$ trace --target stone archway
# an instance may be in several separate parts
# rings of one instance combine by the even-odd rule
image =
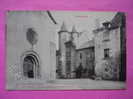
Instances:
[[[33,79],[40,78],[40,60],[39,56],[36,52],[32,50],[33,51],[28,51],[24,52],[21,58],[21,63],[22,67],[21,65],[22,69],[22,77],[28,79]]]

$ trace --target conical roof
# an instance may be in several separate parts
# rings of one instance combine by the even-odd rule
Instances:
[[[60,31],[67,31],[66,25],[64,21],[61,27]]]
[[[72,28],[72,33],[77,33],[77,31],[74,25]]]

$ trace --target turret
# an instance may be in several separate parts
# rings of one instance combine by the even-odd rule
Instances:
[[[65,22],[64,21],[60,29],[59,33],[64,32],[68,32],[68,30],[67,30]]]
[[[79,34],[77,31],[75,26],[73,26],[72,29],[71,33],[70,31],[71,36],[70,34],[70,39],[73,43],[75,46],[76,46],[78,34]]]
[[[74,25],[72,28],[72,31],[70,33],[70,40],[72,40],[73,42],[74,38],[74,34],[78,33]]]
[[[74,25],[72,28],[72,33],[77,33],[77,31]]]
[[[65,23],[64,21],[61,27],[59,33],[58,31],[59,37],[59,45],[60,59],[62,68],[61,72],[63,73],[61,74],[65,76],[66,70],[66,57],[65,59],[66,55],[66,48],[65,44],[68,40],[69,39],[69,35],[70,35],[66,27]]]
[[[66,41],[67,37],[66,38],[68,31],[69,30],[67,30],[65,22],[64,21],[58,33],[59,35],[59,50],[61,51],[64,44],[62,44]]]

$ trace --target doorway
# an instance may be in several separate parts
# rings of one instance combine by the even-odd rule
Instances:
[[[24,76],[27,76],[29,78],[34,78],[35,76],[35,68],[36,64],[34,58],[32,56],[28,56],[24,58],[24,62],[23,67]]]
[[[39,78],[40,74],[40,70],[39,66],[40,68],[40,63],[38,57],[35,53],[36,52],[26,52],[24,56],[23,57],[23,65],[22,63],[23,74],[24,78],[34,79],[35,78]]]

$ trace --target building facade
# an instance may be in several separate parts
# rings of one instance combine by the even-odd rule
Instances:
[[[91,78],[91,77],[95,79],[97,77],[101,79],[112,80],[122,80],[122,81],[126,80],[126,44],[125,25],[125,17],[124,13],[118,12],[113,18],[111,21],[107,21],[102,24],[102,27],[100,27],[96,29],[93,31],[94,37],[93,39],[88,41],[83,44],[78,48],[75,42],[75,34],[79,34],[74,26],[70,32],[66,29],[64,22],[59,33],[59,49],[58,51],[60,58],[57,60],[59,64],[58,64],[60,68],[58,68],[61,76],[58,78]]]
[[[72,41],[71,40],[65,43],[66,47],[66,66],[65,64],[66,70],[66,78],[74,78],[75,77],[75,73],[74,72],[76,68],[76,58],[75,60],[76,54],[76,48]]]
[[[81,78],[90,78],[95,75],[95,55],[94,50],[95,52],[94,45],[94,40],[89,40],[91,41],[88,41],[83,44],[77,49],[76,50],[76,64],[77,68],[80,66],[82,66],[83,70],[82,73]]]
[[[66,27],[65,23],[63,23],[59,32],[58,31],[59,37],[59,53],[60,57],[59,55],[60,59],[59,57],[59,62],[61,66],[61,70],[62,76],[66,76],[66,48],[65,43],[70,40],[70,35]]]
[[[124,71],[125,71],[126,70],[125,65],[127,64],[123,63],[122,65],[122,58],[124,62],[125,61],[126,61],[125,52],[126,51],[121,49],[125,49],[125,32],[125,28],[123,24],[125,24],[125,19],[122,19],[125,17],[124,14],[120,13],[117,13],[113,19],[109,22],[105,22],[103,23],[103,27],[99,28],[95,30],[94,30],[95,52],[95,74],[100,77],[104,79],[107,79],[120,80],[120,79],[122,75],[120,74],[124,74],[123,75],[122,79],[126,75]],[[121,56],[124,55],[121,53],[124,53],[125,56]],[[124,70],[123,72],[122,70],[123,68]],[[124,31],[122,31],[123,29]]]
[[[85,45],[78,48],[77,49],[76,40],[77,39],[79,34],[76,29],[74,25],[72,28],[72,31],[69,32],[66,27],[65,23],[63,23],[59,32],[59,50],[57,51],[58,53],[56,57],[58,58],[57,63],[57,72],[58,78],[85,78],[85,77],[87,78],[93,75],[94,75],[94,40],[90,41],[87,41]],[[80,69],[81,68],[83,69]],[[80,76],[77,76],[78,75]]]
[[[7,53],[6,55],[7,59],[6,63],[8,68],[7,69],[7,78],[8,88],[9,88],[14,85],[10,85],[12,84],[16,84],[15,80],[19,81],[20,80],[37,80],[35,81],[42,80],[54,80],[56,77],[56,59],[55,61],[56,55],[55,35],[56,25],[57,23],[53,20],[51,13],[48,11],[10,11],[7,13],[6,36],[6,43],[7,47],[6,51]]]

